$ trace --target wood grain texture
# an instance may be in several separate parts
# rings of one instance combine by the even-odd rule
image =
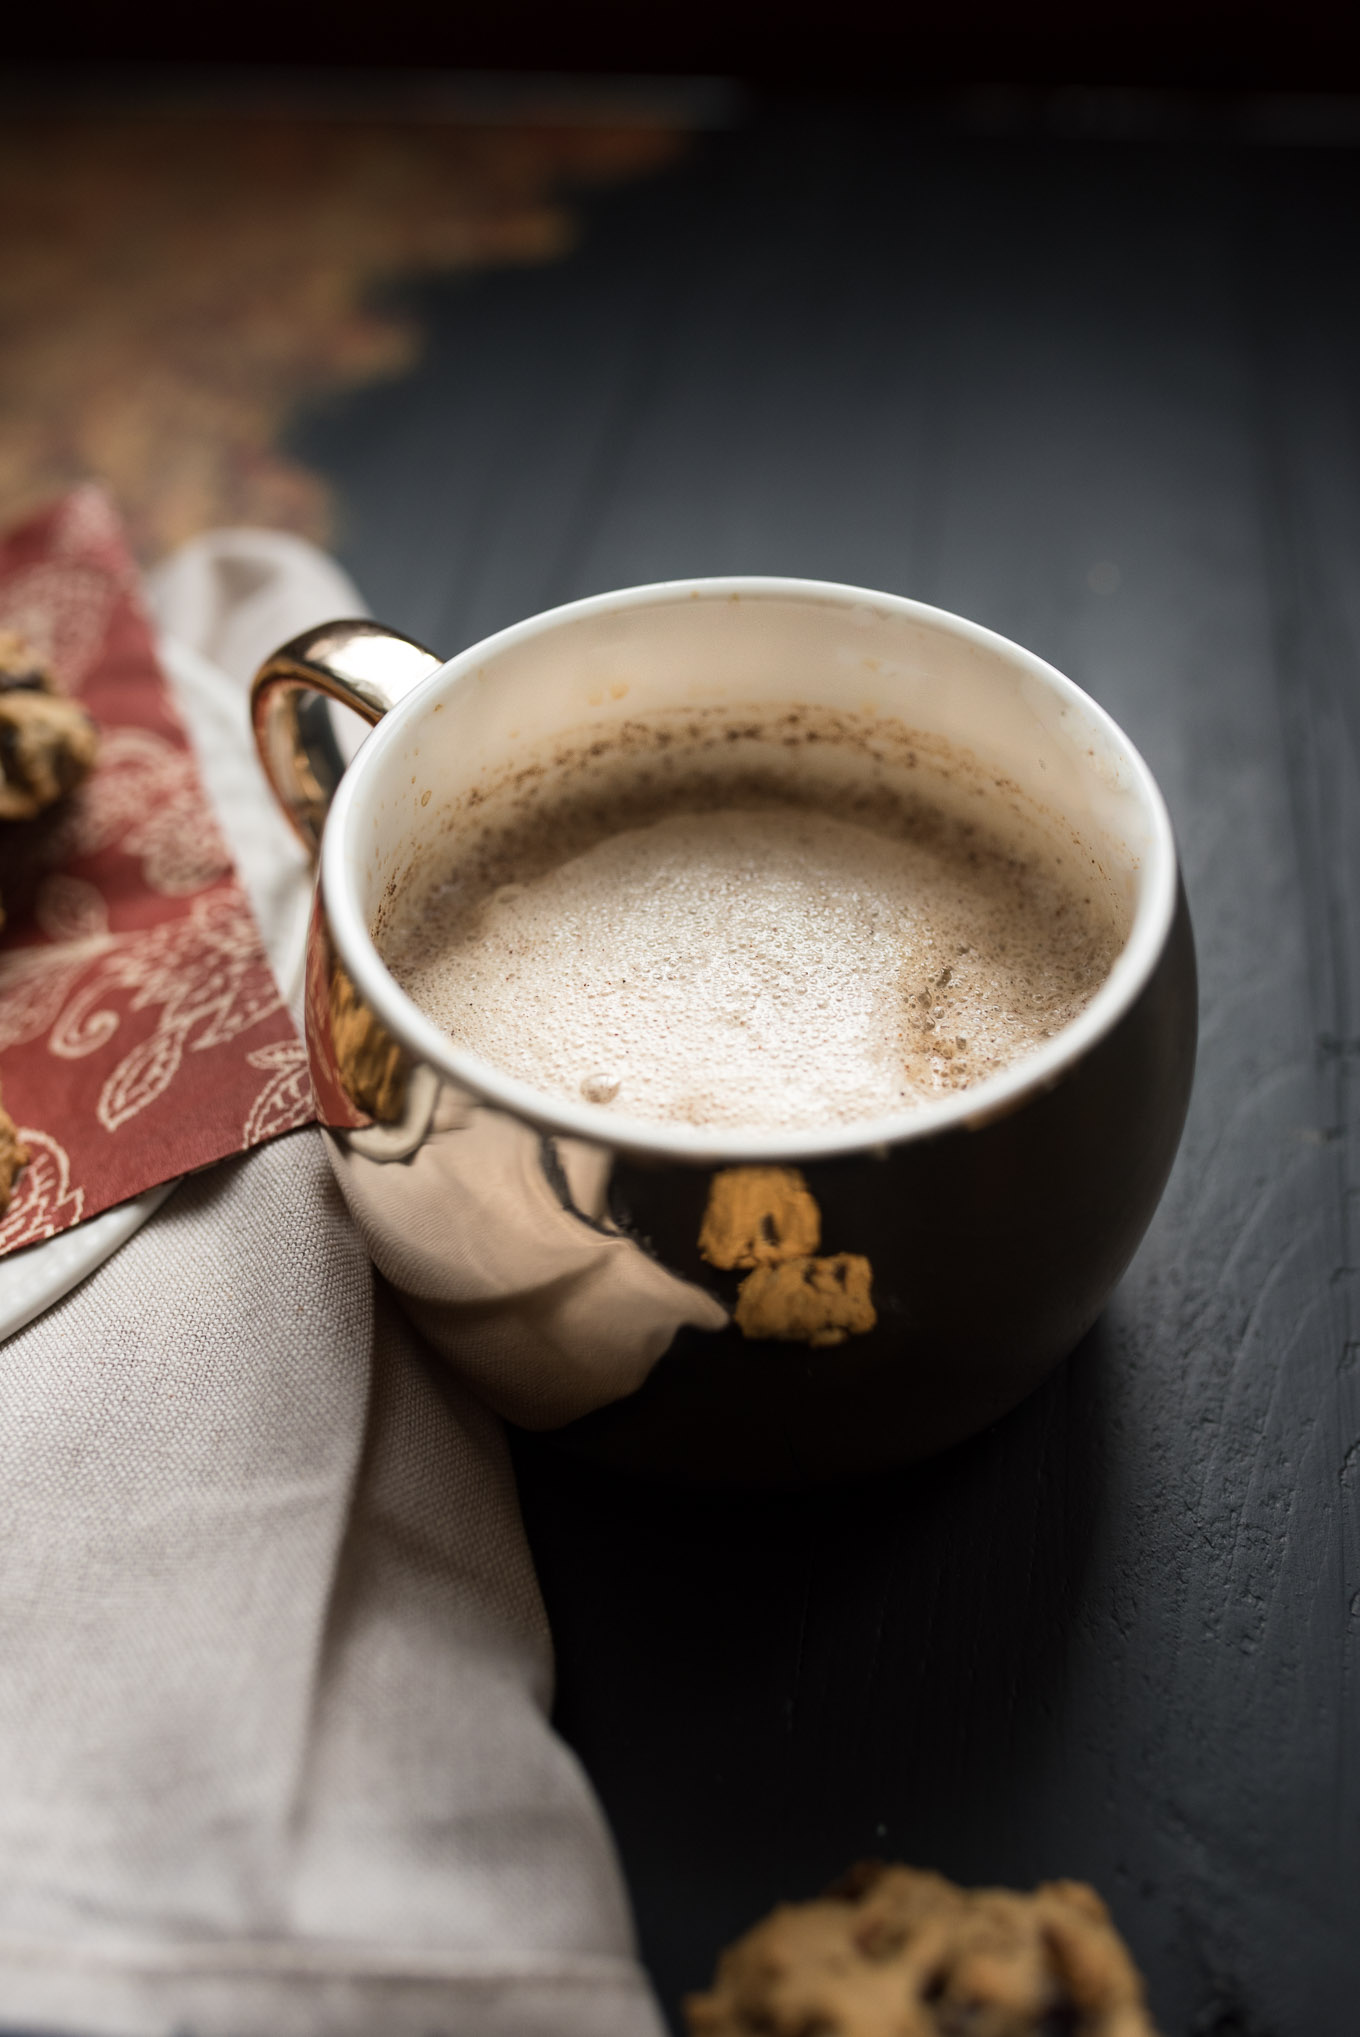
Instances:
[[[1356,1284],[1360,1255],[1360,288],[1354,263],[1360,157],[1343,151],[978,139],[914,129],[883,109],[769,107],[662,178],[594,203],[580,250],[562,265],[421,288],[431,345],[413,376],[313,418],[298,443],[348,504],[347,561],[384,619],[448,650],[548,603],[611,585],[696,572],[768,570],[843,578],[923,597],[991,624],[1050,658],[1114,711],[1149,757],[1173,807],[1199,939],[1203,998],[1200,1074],[1184,1147],[1155,1227],[1102,1323],[1052,1382],[996,1429],[942,1461],[871,1486],[759,1503],[648,1489],[522,1449],[522,1498],[559,1649],[559,1721],[598,1787],[619,1839],[647,1959],[670,2008],[709,1975],[716,1950],[779,1897],[809,1894],[859,1855],[897,1856],[969,1882],[1086,1876],[1104,1892],[1144,1969],[1167,2037],[1347,2037],[1360,1993],[1360,1402]]]

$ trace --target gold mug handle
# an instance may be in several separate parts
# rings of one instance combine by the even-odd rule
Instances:
[[[413,687],[446,662],[420,644],[367,619],[344,619],[316,626],[281,646],[261,665],[250,690],[252,727],[263,770],[287,819],[314,859],[318,851],[325,817],[345,766],[326,711],[326,700],[335,700],[373,725]]]

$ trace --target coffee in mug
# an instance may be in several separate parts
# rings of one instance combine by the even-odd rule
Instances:
[[[395,980],[454,1042],[544,1093],[660,1123],[786,1132],[850,1124],[939,1099],[986,1079],[1050,1039],[1081,1012],[1109,971],[1127,930],[1127,909],[1090,845],[1069,839],[1021,790],[902,724],[788,709],[652,716],[623,724],[609,739],[560,744],[533,769],[523,760],[446,813],[438,840],[383,909],[374,933]]]

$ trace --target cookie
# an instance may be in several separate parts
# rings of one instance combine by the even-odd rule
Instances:
[[[0,1216],[7,1210],[12,1195],[15,1179],[30,1157],[28,1150],[21,1142],[17,1128],[7,1112],[0,1104]]]
[[[964,1890],[935,1873],[874,1863],[856,1868],[820,1900],[781,1906],[722,1955],[713,1988],[685,2002],[691,2037],[870,2037],[1157,2037],[1146,2009],[1141,1979],[1099,1896],[1084,1883],[1047,1882],[1028,1894],[1001,1889]]]
[[[52,679],[25,641],[12,632],[0,632],[0,819],[28,820],[81,783],[93,765],[97,742],[94,723],[76,702],[56,692]]]
[[[29,820],[78,785],[87,775],[94,762],[97,741],[93,722],[74,701],[42,692],[16,689],[0,692],[0,819]]]
[[[97,740],[94,725],[81,707],[55,691],[52,678],[25,639],[13,632],[0,630],[0,820],[29,820],[83,780],[93,764]],[[16,1177],[30,1157],[11,1118],[0,1105],[0,1215],[8,1208]],[[0,927],[5,915],[0,907]]]
[[[17,632],[0,629],[0,693],[16,690],[50,692],[54,691],[51,677],[28,641]]]

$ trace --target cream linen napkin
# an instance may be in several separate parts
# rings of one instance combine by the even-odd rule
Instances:
[[[145,1229],[79,1288],[0,1349],[0,2017],[9,2027],[159,2037],[656,2037],[662,2026],[632,1948],[628,1911],[609,1838],[581,1770],[547,1725],[552,1655],[498,1424],[430,1355],[373,1277],[313,1128],[186,1181]],[[260,533],[219,533],[186,549],[152,588],[165,622],[203,655],[179,662],[181,703],[277,967],[293,970],[307,877],[260,785],[245,739],[244,680],[271,645],[314,620],[359,607],[353,588],[310,546]]]

